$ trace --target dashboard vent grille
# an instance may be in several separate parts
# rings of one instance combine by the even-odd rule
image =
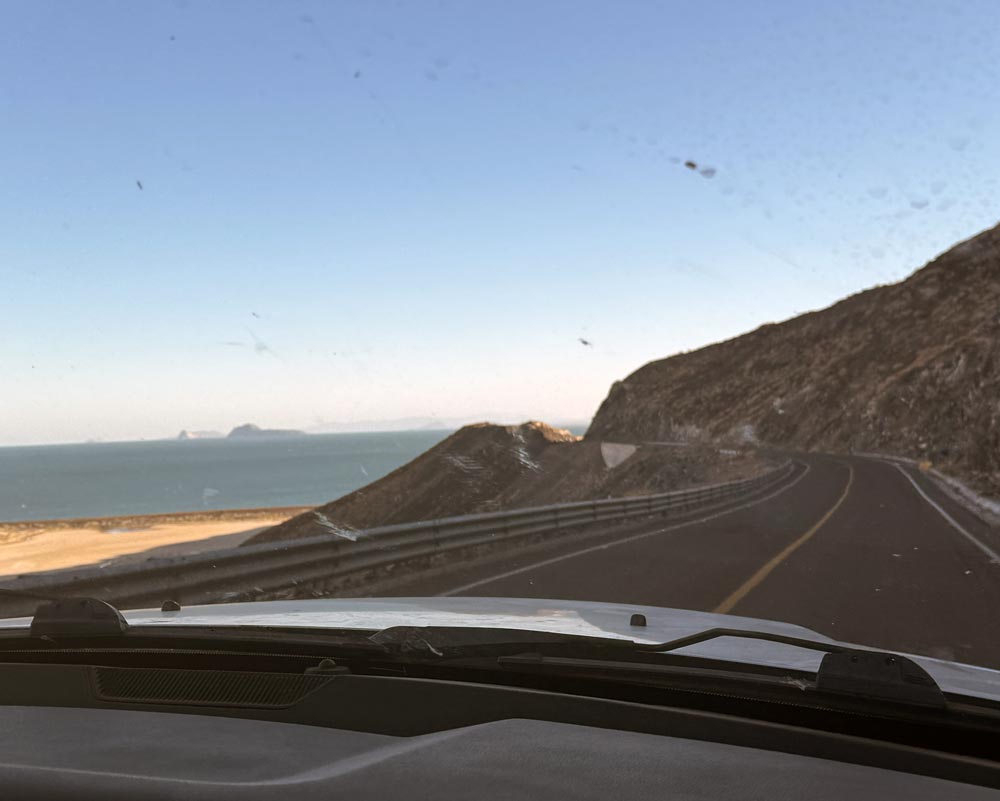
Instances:
[[[95,693],[100,700],[135,703],[278,708],[291,706],[308,694],[331,680],[331,676],[257,673],[233,671],[163,669],[139,669],[99,667],[93,670]]]

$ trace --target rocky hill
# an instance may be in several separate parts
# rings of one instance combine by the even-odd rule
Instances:
[[[1000,494],[1000,225],[954,247],[900,283],[861,292],[823,310],[766,326],[731,340],[647,364],[612,387],[586,434],[586,440],[643,441],[673,439],[679,436],[736,437],[780,446],[835,451],[875,451],[926,459],[991,494]]]
[[[339,529],[361,529],[384,525],[568,501],[658,492],[749,475],[761,470],[761,464],[754,455],[731,453],[721,459],[717,449],[646,447],[628,450],[608,462],[605,443],[583,442],[569,432],[538,422],[530,422],[513,427],[482,423],[464,427],[406,465],[363,488],[257,535],[248,544],[322,534]]]

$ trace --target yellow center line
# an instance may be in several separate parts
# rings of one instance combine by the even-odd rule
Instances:
[[[853,481],[854,474],[853,467],[848,465],[849,475],[847,483],[842,494],[833,506],[807,531],[765,564],[752,576],[713,610],[714,613],[727,614],[751,591],[757,586],[785,559],[813,536],[832,516],[842,504],[848,495]]]

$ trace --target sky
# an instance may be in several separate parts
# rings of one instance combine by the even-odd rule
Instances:
[[[0,34],[0,445],[169,437],[183,428],[225,430],[244,422],[286,427],[407,417],[573,420],[590,418],[611,385],[645,363],[824,306],[861,289],[901,279],[947,248],[1000,220],[1000,7],[996,2],[798,2],[610,2],[523,0],[496,2],[60,2],[3,0]]]

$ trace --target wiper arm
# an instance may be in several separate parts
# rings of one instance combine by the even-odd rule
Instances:
[[[919,665],[907,657],[892,653],[847,647],[839,644],[816,641],[780,634],[724,628],[715,628],[660,644],[636,645],[637,650],[667,653],[696,644],[725,637],[733,637],[774,642],[825,653],[816,677],[816,690],[882,700],[899,701],[927,706],[944,707],[946,703],[943,693],[932,677]]]
[[[723,628],[714,628],[659,644],[633,644],[635,650],[662,653],[666,653],[711,640],[727,637],[731,637],[774,642],[827,653],[838,653],[857,650],[839,644],[813,640],[775,633],[751,630]]]
[[[820,691],[888,701],[898,701],[925,706],[946,706],[944,693],[928,672],[910,658],[883,651],[874,651],[761,631],[719,628],[711,629],[656,645],[636,646],[643,650],[665,653],[723,637],[739,637],[752,640],[764,640],[826,653],[816,673],[816,689]]]
[[[499,658],[532,655],[585,659],[612,658],[624,655],[659,654],[667,655],[682,648],[725,637],[732,637],[777,643],[825,653],[815,680],[814,689],[820,692],[933,707],[946,707],[946,700],[939,686],[923,668],[907,657],[888,652],[874,651],[769,632],[722,628],[711,629],[663,643],[649,644],[620,639],[598,638],[533,631],[462,627],[428,627],[402,626],[385,629],[369,638],[397,658],[418,661],[435,661],[481,657]],[[501,664],[539,664],[539,659],[523,660],[502,659]]]

